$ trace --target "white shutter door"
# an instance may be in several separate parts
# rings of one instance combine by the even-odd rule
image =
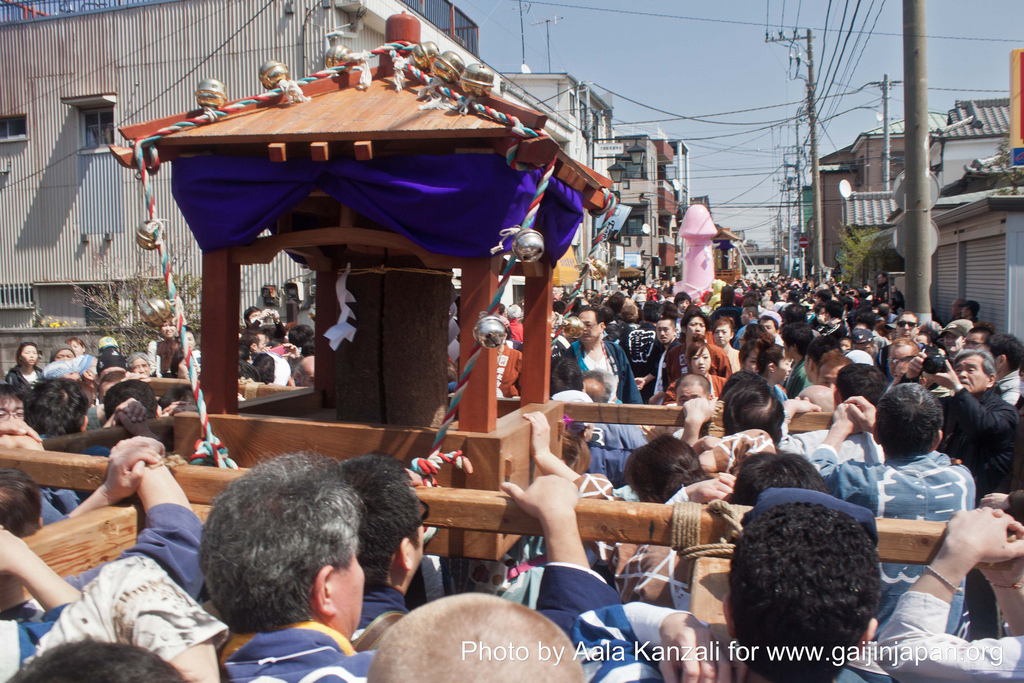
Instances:
[[[934,275],[936,288],[936,310],[943,320],[948,314],[952,303],[957,297],[959,272],[957,259],[958,245],[955,243],[939,247],[937,251],[936,270]]]
[[[966,242],[965,294],[967,299],[977,301],[980,305],[979,320],[991,321],[999,332],[1005,332],[1006,325],[1006,239],[1004,235]]]

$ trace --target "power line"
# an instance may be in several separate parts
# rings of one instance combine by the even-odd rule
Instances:
[[[689,21],[760,27],[761,23],[757,22],[677,15],[610,8],[591,7],[535,0],[530,0],[532,5],[555,7],[610,13]],[[1020,39],[1009,39],[962,36],[927,35],[923,38],[939,40],[949,40],[1019,44]],[[890,37],[902,38],[904,34],[893,32],[878,32],[875,34]],[[830,32],[837,32],[836,29],[810,27],[815,31]]]

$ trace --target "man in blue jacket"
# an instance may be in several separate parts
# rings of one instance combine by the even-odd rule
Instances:
[[[584,307],[577,314],[585,329],[579,340],[573,342],[570,351],[579,364],[582,371],[603,370],[611,373],[616,379],[615,395],[618,403],[635,404],[643,404],[628,358],[622,347],[617,344],[604,340],[605,323],[598,308]]]

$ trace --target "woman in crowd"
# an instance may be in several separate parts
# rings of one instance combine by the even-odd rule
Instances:
[[[715,321],[712,335],[714,344],[727,354],[732,373],[740,370],[739,350],[733,348],[731,343],[734,336],[734,327],[735,323],[732,317],[725,315]]]
[[[23,342],[19,345],[16,355],[16,366],[10,369],[5,378],[5,382],[23,391],[30,389],[42,376],[38,367],[39,353],[38,346],[33,342]]]
[[[711,351],[713,347],[707,344],[704,340],[698,339],[688,346],[688,374],[693,374],[705,377],[712,385],[712,399],[720,396],[722,388],[726,382],[726,378],[711,373],[712,360]]]

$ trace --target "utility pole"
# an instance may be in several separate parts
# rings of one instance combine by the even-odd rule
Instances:
[[[890,83],[888,74],[884,74],[882,84],[883,110],[883,168],[884,188],[886,192],[890,191],[890,138],[889,115],[889,93]]]
[[[931,319],[930,291],[932,275],[929,244],[931,228],[928,141],[929,135],[928,120],[926,50],[926,15],[925,0],[903,0],[904,92],[905,96],[904,115],[905,181],[906,193],[905,216],[903,231],[905,242],[906,302],[907,310],[915,313],[922,323]]]
[[[807,85],[811,151],[812,195],[812,221],[811,248],[813,249],[814,271],[816,282],[820,284],[823,279],[823,235],[818,147],[817,126],[817,116],[815,96],[815,80],[812,31],[807,29],[806,34],[808,58],[808,76]]]

